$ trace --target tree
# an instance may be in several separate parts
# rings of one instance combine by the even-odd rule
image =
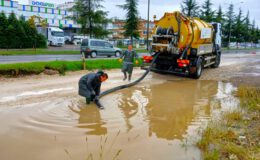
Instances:
[[[254,43],[258,43],[257,33],[257,29],[255,24],[255,20],[254,19],[252,24],[251,31],[251,41]]]
[[[222,26],[223,24],[223,20],[224,20],[221,4],[218,9],[217,14],[215,20],[215,22],[221,23]]]
[[[137,5],[138,5],[137,0],[126,0],[126,3],[124,5],[120,5],[119,7],[126,11],[126,21],[124,27],[125,31],[124,34],[126,37],[130,37],[132,45],[133,43],[133,38],[139,38],[138,26],[139,22],[138,16]]]
[[[8,20],[8,22],[9,24],[7,28],[7,39],[8,37],[7,42],[9,47],[14,48],[22,48],[23,46],[23,41],[22,41],[25,36],[24,30],[23,29],[15,14],[13,12],[9,15]]]
[[[214,12],[211,7],[212,7],[213,4],[212,4],[211,0],[205,0],[203,6],[202,4],[201,14],[200,18],[203,20],[207,21],[208,22],[212,22],[214,19],[214,14],[215,10]]]
[[[197,12],[199,9],[199,7],[196,1],[197,0],[183,0],[182,4],[181,5],[181,9],[182,13],[183,13],[188,16],[191,17],[198,17],[198,12]]]
[[[238,42],[242,42],[246,41],[244,40],[245,34],[244,36],[245,32],[245,29],[244,20],[241,19],[243,19],[242,14],[243,14],[241,8],[239,10],[238,16],[237,14],[235,21],[234,30],[233,36],[235,37],[235,40],[238,44]]]
[[[234,26],[234,21],[235,17],[234,12],[234,5],[232,4],[230,4],[228,8],[228,10],[226,14],[225,13],[226,19],[226,23],[224,24],[223,31],[224,35],[223,38],[224,42],[228,43],[229,46],[229,43],[233,40],[232,38],[232,34]]]
[[[7,36],[6,38],[7,30],[8,22],[7,18],[4,13],[3,11],[0,15],[0,48],[6,48],[7,46]]]
[[[107,17],[107,12],[102,11],[103,6],[99,4],[104,0],[76,0],[75,3],[75,4],[70,10],[74,12],[74,15],[67,18],[70,18],[76,21],[77,23],[82,25],[82,27],[81,31],[83,34],[87,34],[91,37],[93,37],[93,36],[98,38],[103,37],[108,35],[109,33],[106,29],[105,31],[105,26],[111,21],[105,17]]]
[[[251,36],[250,31],[250,23],[249,14],[250,16],[249,12],[250,11],[248,11],[246,16],[244,20],[244,24],[245,28],[244,38],[245,42],[250,42],[251,37],[250,39]]]

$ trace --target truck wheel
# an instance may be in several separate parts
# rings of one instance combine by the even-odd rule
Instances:
[[[199,79],[202,73],[203,67],[203,63],[202,58],[198,58],[196,62],[195,72],[190,75],[191,77],[195,79]]]
[[[218,68],[220,64],[221,58],[221,53],[219,52],[217,52],[216,57],[215,63],[212,65],[210,66],[213,68]]]
[[[97,52],[93,51],[95,52],[91,52],[91,58],[96,58],[97,54]]]
[[[121,53],[118,51],[115,52],[115,57],[120,57]]]

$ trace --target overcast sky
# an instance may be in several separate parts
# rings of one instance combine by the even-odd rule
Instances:
[[[251,20],[255,19],[256,20],[256,24],[260,27],[260,1],[258,0],[212,0],[214,9],[217,9],[220,4],[224,10],[225,12],[228,5],[228,4],[233,3],[235,6],[235,11],[238,12],[238,9],[241,8],[245,16],[248,10],[250,11],[250,16]],[[178,10],[180,10],[180,2],[182,2],[182,0],[150,0],[151,5],[150,8],[150,18],[152,18],[155,14],[159,19],[162,15],[163,17],[164,12],[170,12]],[[109,11],[109,17],[115,17],[124,18],[125,14],[123,10],[120,9],[115,5],[124,4],[125,0],[104,0],[103,5],[105,8],[105,10]],[[139,11],[139,15],[143,18],[147,19],[147,6],[148,0],[139,0],[139,5],[138,7]],[[19,3],[28,4],[28,0],[18,0]],[[71,0],[58,0],[55,2],[63,3],[67,1],[73,1]],[[37,0],[40,1],[49,2],[53,3],[53,0]],[[197,0],[198,4],[202,4],[204,0]]]

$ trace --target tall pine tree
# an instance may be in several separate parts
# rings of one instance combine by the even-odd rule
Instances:
[[[233,35],[235,39],[236,42],[239,43],[246,41],[244,40],[245,34],[244,36],[245,32],[245,27],[243,17],[242,18],[243,14],[241,9],[240,7],[238,15],[236,16],[234,28]]]
[[[220,5],[217,12],[215,20],[215,22],[221,23],[221,25],[223,25],[224,15],[223,14],[221,5]]]
[[[225,15],[226,19],[223,29],[224,36],[223,37],[224,43],[227,43],[225,44],[230,45],[229,42],[233,41],[235,39],[232,39],[232,34],[234,27],[235,14],[234,13],[234,5],[232,4],[230,4],[228,8],[228,10]],[[229,45],[228,47],[230,47]]]
[[[181,9],[182,13],[183,13],[188,16],[191,17],[197,17],[199,16],[198,12],[199,8],[199,6],[196,1],[197,0],[183,0],[181,4]]]
[[[103,6],[100,3],[104,0],[76,0],[74,6],[69,10],[73,11],[74,15],[67,18],[70,18],[76,21],[77,23],[82,25],[82,27],[81,31],[83,34],[87,34],[91,37],[102,38],[110,33],[105,29],[105,27],[110,21],[107,17],[107,12],[106,12],[102,10]]]
[[[133,38],[139,38],[138,26],[139,22],[138,16],[138,12],[137,8],[138,2],[137,0],[126,0],[124,5],[120,5],[119,7],[120,7],[126,11],[126,22],[124,26],[125,31],[124,34],[126,37],[130,37],[132,45],[133,43]]]
[[[216,12],[212,10],[212,5],[213,5],[211,1],[212,0],[205,0],[202,6],[201,11],[201,15],[200,17],[201,19],[206,21],[207,22],[212,22],[214,19],[214,12]]]
[[[258,43],[257,33],[256,24],[255,26],[255,21],[254,19],[251,27],[251,41],[254,43]]]
[[[249,11],[248,11],[246,16],[244,20],[244,26],[245,32],[244,30],[245,34],[244,32],[244,38],[245,42],[250,42],[251,37],[250,39],[251,36],[250,31],[250,17],[249,19],[250,14]]]

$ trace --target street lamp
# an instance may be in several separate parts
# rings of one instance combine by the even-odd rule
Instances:
[[[149,21],[150,7],[150,0],[148,0],[148,11],[147,24],[147,52],[149,49]]]

